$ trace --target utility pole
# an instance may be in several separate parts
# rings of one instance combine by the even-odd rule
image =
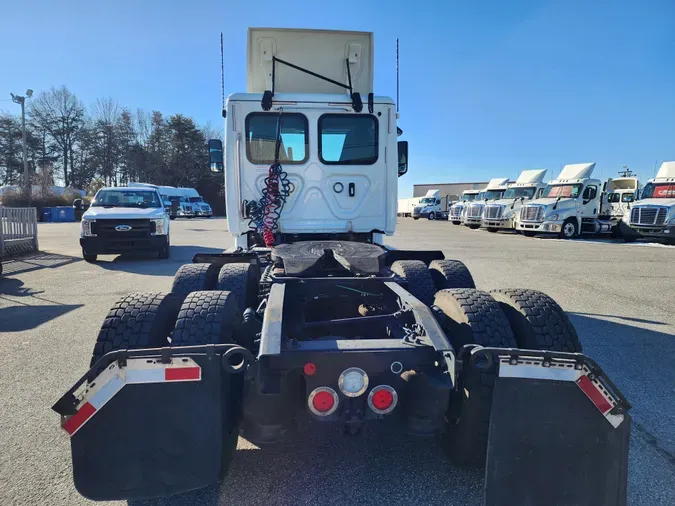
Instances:
[[[25,113],[25,102],[26,98],[30,98],[33,94],[33,90],[29,89],[26,92],[26,96],[20,96],[10,93],[12,100],[16,103],[21,105],[22,125],[22,134],[23,156],[24,180],[24,187],[29,205],[31,204],[32,196],[32,190],[28,171],[27,148],[26,134]]]

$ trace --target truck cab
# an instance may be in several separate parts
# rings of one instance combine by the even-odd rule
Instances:
[[[481,190],[466,190],[462,193],[462,197],[459,202],[454,203],[450,208],[449,217],[450,221],[455,225],[459,225],[463,223],[465,214],[465,210],[468,204],[469,203],[480,199]]]
[[[620,219],[624,216],[634,202],[638,200],[640,191],[640,184],[637,177],[623,177],[621,178],[609,179],[606,186],[606,201],[608,213],[613,217]]]
[[[478,229],[481,225],[484,208],[487,204],[501,199],[508,187],[509,178],[492,178],[487,185],[480,193],[480,198],[473,202],[467,205],[464,211],[464,217],[463,224],[473,229]]]
[[[419,205],[414,207],[413,212],[413,218],[417,220],[421,217],[431,220],[442,219],[447,219],[448,215],[447,210],[447,197],[442,197],[439,190],[429,190],[425,196],[420,200]]]
[[[623,221],[634,231],[641,236],[666,239],[670,243],[675,243],[675,161],[670,161],[662,164],[655,178],[648,181],[642,192],[640,200],[625,210]]]
[[[547,171],[546,169],[539,169],[535,170],[524,170],[519,176],[515,183],[508,186],[502,198],[485,205],[483,212],[481,225],[491,232],[495,232],[501,229],[510,230],[514,230],[516,221],[519,215],[520,209],[524,203],[541,197],[546,186],[542,181]]]

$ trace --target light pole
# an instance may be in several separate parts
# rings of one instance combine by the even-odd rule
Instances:
[[[20,96],[10,93],[13,101],[21,105],[22,123],[22,133],[23,155],[24,181],[24,186],[28,201],[29,206],[32,199],[32,189],[30,184],[30,180],[28,172],[27,147],[25,117],[25,102],[26,98],[30,98],[33,94],[33,90],[27,88],[26,96]]]

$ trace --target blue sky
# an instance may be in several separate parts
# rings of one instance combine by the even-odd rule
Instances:
[[[268,26],[363,30],[375,32],[376,94],[395,96],[395,38],[401,38],[401,125],[410,144],[410,172],[400,180],[400,196],[411,196],[413,183],[486,180],[492,177],[516,177],[521,169],[545,167],[553,177],[564,163],[597,161],[596,175],[612,176],[626,163],[645,179],[653,175],[655,163],[675,158],[675,7],[673,0],[615,1],[554,0],[466,1],[372,1],[329,9],[319,2],[257,0],[253,2],[150,0],[33,0],[29,3],[4,1],[1,11],[0,34],[0,109],[13,110],[8,94],[31,88],[37,92],[64,83],[87,105],[99,97],[112,96],[126,107],[192,115],[199,123],[220,123],[219,31],[225,32],[226,93],[245,90],[246,29],[250,26]]]

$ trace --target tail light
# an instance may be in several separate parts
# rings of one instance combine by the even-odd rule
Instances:
[[[387,385],[379,385],[372,389],[368,397],[368,405],[376,414],[388,414],[396,407],[398,398],[397,392],[391,387]]]
[[[310,410],[313,413],[318,416],[327,416],[335,412],[338,406],[339,399],[337,393],[331,387],[318,387],[309,394],[308,401],[308,406]]]

